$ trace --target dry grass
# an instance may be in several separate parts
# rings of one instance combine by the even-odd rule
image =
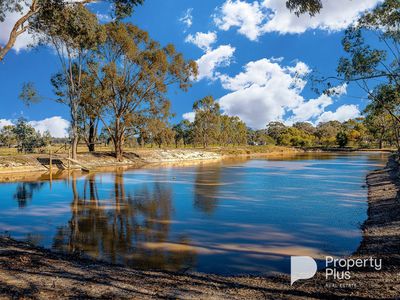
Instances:
[[[171,145],[169,146],[164,146],[160,149],[165,149],[170,150],[174,149],[185,150],[191,150],[210,151],[225,155],[238,155],[260,153],[283,152],[295,152],[293,148],[270,145],[262,146],[228,146],[224,147],[218,146],[212,146],[206,149],[202,147],[195,147],[189,146],[185,147],[181,146],[177,148]],[[160,148],[155,146],[147,145],[144,147],[125,147],[123,151],[129,153],[146,150],[159,150]],[[0,147],[0,156],[11,156],[22,155],[25,153],[18,153],[17,149],[15,148]],[[52,153],[61,154],[69,154],[68,146],[59,144],[51,146]],[[96,153],[113,152],[114,150],[113,146],[97,145],[96,148]],[[83,154],[90,153],[85,145],[78,145],[78,153]],[[49,153],[50,147],[45,148],[36,149],[34,153],[41,154]]]

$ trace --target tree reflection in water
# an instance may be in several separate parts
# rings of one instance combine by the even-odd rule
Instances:
[[[172,208],[172,191],[168,185],[156,182],[143,184],[139,187],[126,190],[123,171],[117,171],[114,176],[114,182],[111,194],[111,199],[100,199],[98,189],[99,182],[96,178],[96,174],[91,174],[85,179],[82,190],[79,190],[77,177],[73,175],[71,185],[73,196],[71,207],[71,218],[67,226],[58,227],[53,244],[54,249],[75,253],[85,253],[92,257],[104,259],[114,263],[120,263],[137,268],[150,269],[178,270],[190,268],[195,264],[195,253],[191,251],[168,251],[159,247],[153,248],[147,248],[146,243],[157,244],[167,242],[169,238]],[[176,237],[174,243],[186,243],[189,241],[183,237]]]
[[[17,184],[16,191],[14,194],[14,199],[17,200],[19,209],[20,208],[24,208],[26,207],[28,202],[32,200],[34,192],[39,190],[43,187],[45,183],[43,182],[23,182]]]
[[[219,185],[221,177],[221,167],[212,168],[200,165],[197,170],[196,174],[195,183],[194,203],[194,207],[205,213],[210,214],[214,212],[217,206],[218,202],[218,197]]]

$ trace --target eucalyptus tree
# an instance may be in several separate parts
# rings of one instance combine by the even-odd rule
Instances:
[[[8,146],[6,147],[11,148],[11,146],[16,144],[16,136],[14,132],[14,126],[12,125],[5,125],[0,131],[0,143],[4,146]]]
[[[191,79],[197,76],[197,63],[185,60],[182,54],[176,51],[174,46],[170,44],[164,47],[149,37],[148,33],[131,24],[126,24],[116,22],[105,25],[106,33],[106,41],[99,46],[98,64],[90,66],[91,71],[101,88],[103,94],[99,98],[105,113],[99,115],[104,127],[108,130],[113,141],[117,160],[121,161],[123,157],[123,147],[126,134],[136,131],[142,120],[153,116],[157,116],[162,112],[166,114],[166,108],[170,106],[167,97],[168,86],[174,85],[185,92],[191,85]]]
[[[386,141],[391,146],[396,145],[397,148],[400,149],[400,129],[396,120],[385,110],[382,107],[378,102],[371,102],[366,108],[364,112],[366,116],[365,119],[365,125],[372,136],[377,142],[380,149],[382,149]]]
[[[386,112],[400,125],[400,117],[398,113],[400,101],[400,4],[398,0],[385,0],[373,10],[364,14],[355,25],[347,29],[342,44],[347,56],[341,58],[338,67],[338,78],[333,78],[346,82],[352,82],[356,84],[368,95],[369,99]]]
[[[276,141],[278,141],[279,140],[281,135],[286,131],[287,127],[286,125],[279,121],[273,121],[267,124],[267,129],[266,133]]]
[[[47,11],[44,7],[41,13],[47,16],[42,18],[35,25],[37,31],[42,33],[40,37],[41,42],[52,45],[56,52],[60,62],[61,67],[61,71],[53,76],[51,80],[55,92],[57,96],[57,101],[68,106],[70,111],[72,158],[76,159],[77,155],[77,147],[79,139],[79,109],[83,104],[82,94],[84,90],[83,80],[85,79],[84,69],[92,56],[93,52],[97,50],[98,45],[105,40],[105,33],[102,26],[98,22],[96,16],[92,13],[82,4],[75,4],[56,11],[52,10]]]
[[[98,98],[101,97],[101,88],[97,82],[95,76],[89,73],[85,70],[82,75],[82,90],[78,115],[78,125],[79,135],[85,142],[88,148],[89,152],[94,152],[96,143],[98,139],[98,130],[100,118],[98,117],[103,113],[102,111],[103,109],[101,101],[98,101]]]
[[[320,145],[328,147],[330,146],[334,146],[336,144],[336,140],[337,134],[341,131],[342,127],[342,124],[338,121],[329,121],[327,122],[322,122],[317,125],[316,132],[315,134],[318,140]]]
[[[143,0],[111,0],[107,1],[95,0],[70,0],[66,1],[62,0],[24,0],[20,1],[16,0],[0,0],[0,25],[6,21],[8,15],[14,13],[20,14],[20,16],[11,29],[8,40],[4,45],[0,45],[0,61],[2,61],[15,44],[18,38],[25,32],[36,32],[38,28],[31,25],[39,23],[42,23],[52,15],[77,4],[84,5],[97,2],[107,2],[111,3],[113,16],[117,18],[122,18],[131,14],[135,6],[143,3]],[[54,23],[53,25],[64,25],[61,23]],[[48,24],[46,21],[44,24]],[[0,30],[4,30],[4,27]]]
[[[219,103],[215,101],[212,96],[207,96],[193,103],[193,109],[195,112],[195,118],[193,127],[195,140],[198,143],[202,144],[204,148],[207,148],[212,142],[216,142],[218,140],[220,132],[220,115],[221,115]]]
[[[193,143],[193,125],[190,121],[185,119],[186,120],[183,120],[179,123],[172,127],[175,133],[175,134],[174,138],[176,147],[182,142],[185,148],[188,145]]]

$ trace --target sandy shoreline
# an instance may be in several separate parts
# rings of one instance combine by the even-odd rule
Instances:
[[[342,286],[338,286],[336,282],[326,282],[324,271],[319,272],[313,279],[297,283],[291,288],[288,276],[280,275],[273,277],[230,277],[193,273],[189,274],[181,273],[142,271],[69,255],[59,254],[7,238],[0,238],[0,297],[7,299],[11,298],[46,299],[77,298],[160,299],[158,298],[209,299],[323,299],[329,298],[392,299],[400,296],[400,279],[399,275],[400,259],[400,206],[399,197],[400,185],[399,176],[400,172],[398,163],[392,158],[384,169],[372,172],[367,176],[368,194],[368,217],[363,226],[363,239],[361,245],[352,258],[374,257],[383,259],[383,269],[377,273],[367,269],[362,269],[352,272],[352,278]]]
[[[117,169],[132,169],[146,167],[169,166],[189,166],[199,164],[213,163],[228,159],[241,159],[258,156],[270,157],[289,156],[304,152],[293,148],[277,147],[270,148],[252,149],[252,152],[246,149],[236,148],[232,150],[220,149],[207,150],[195,149],[139,149],[134,152],[128,152],[124,154],[124,160],[118,163],[111,153],[104,152],[89,154],[78,154],[78,161],[92,172],[103,172],[114,171]],[[42,154],[29,154],[31,155],[7,156],[0,156],[0,182],[31,181],[50,180],[49,167],[49,156]],[[52,158],[52,180],[68,178],[68,167],[70,167],[69,171],[77,173],[81,171],[81,166],[71,163],[68,165],[67,156],[66,154],[59,154]]]

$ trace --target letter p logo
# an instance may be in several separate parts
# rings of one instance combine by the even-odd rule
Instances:
[[[315,261],[312,257],[306,256],[291,256],[291,286],[295,282],[300,279],[308,279],[312,278],[315,274],[317,270],[317,265]]]

